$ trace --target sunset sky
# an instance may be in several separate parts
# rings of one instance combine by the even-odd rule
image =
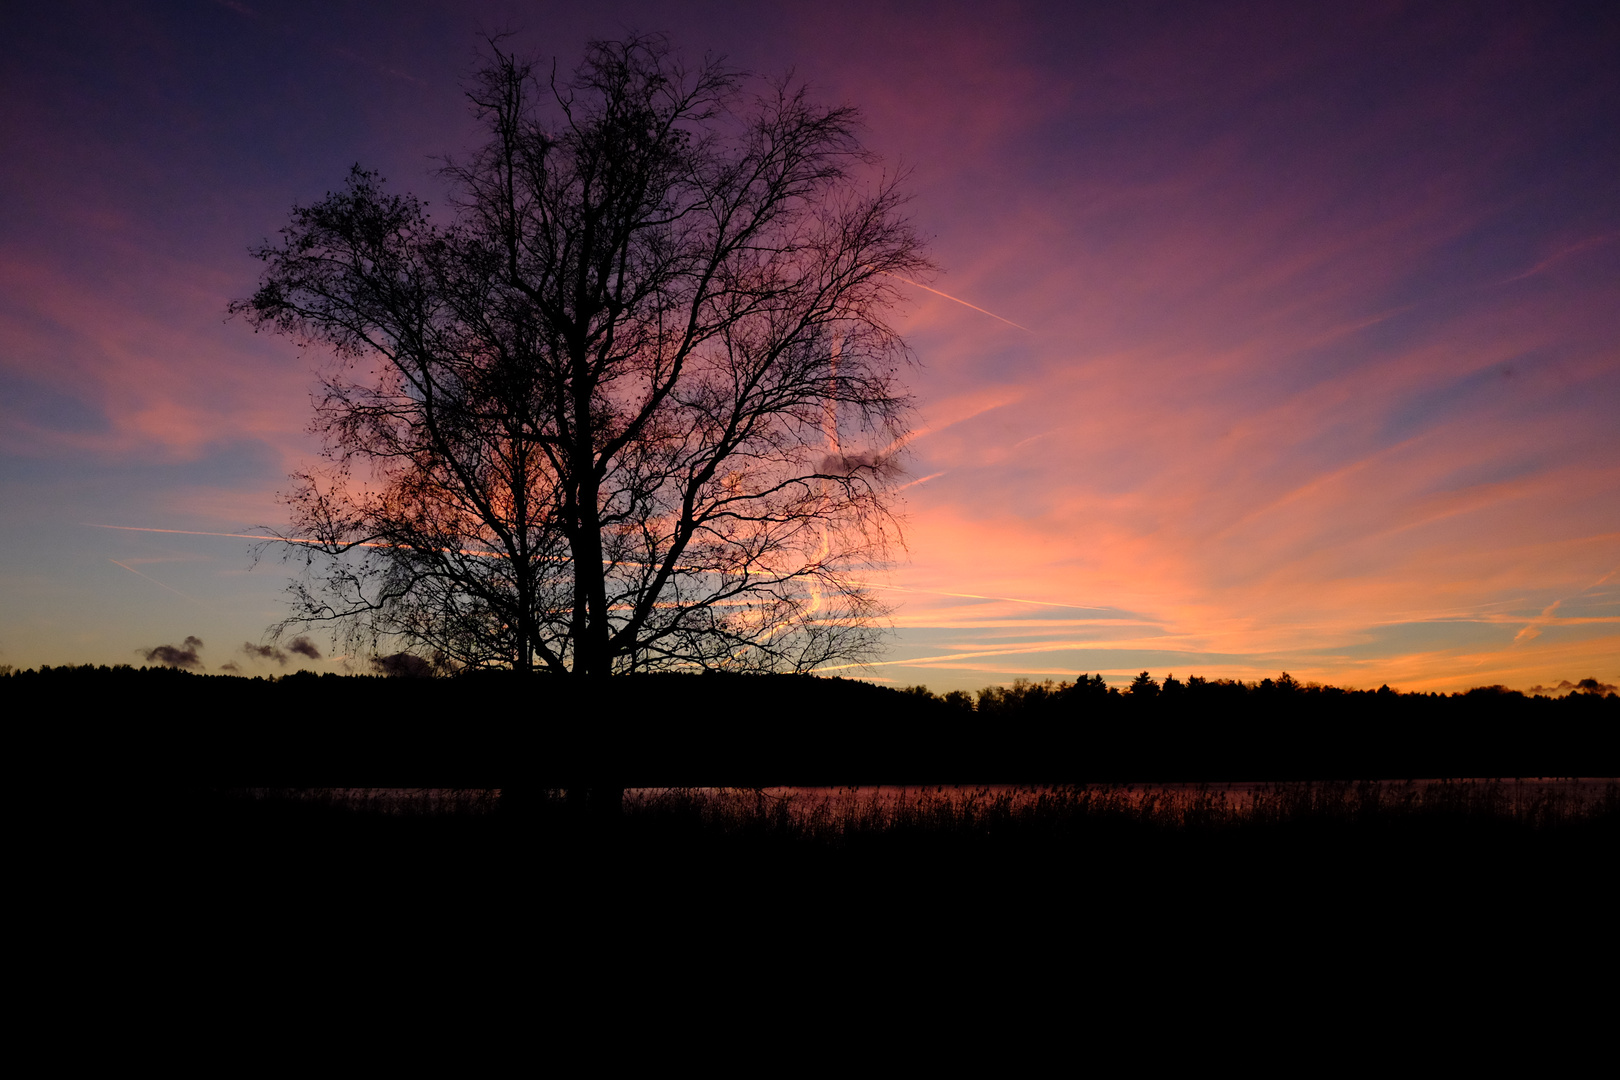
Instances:
[[[874,666],[839,673],[943,690],[1098,672],[1122,684],[1138,671],[1255,679],[1287,670],[1302,681],[1443,691],[1499,682],[1520,689],[1589,677],[1620,683],[1620,5],[1537,3],[572,4],[176,2],[6,6],[0,37],[0,664],[138,663],[151,647],[201,638],[203,667],[269,675],[292,669],[242,651],[283,615],[287,568],[228,535],[286,523],[275,494],[319,446],[306,431],[318,357],[224,316],[227,301],[251,293],[261,267],[247,253],[361,164],[442,206],[435,158],[479,143],[460,91],[483,31],[516,28],[515,48],[573,69],[587,39],[666,30],[680,49],[767,74],[794,71],[823,100],[860,106],[868,145],[911,177],[911,216],[943,271],[933,286],[1001,318],[917,289],[897,318],[918,359],[904,557],[883,580],[895,630]]]

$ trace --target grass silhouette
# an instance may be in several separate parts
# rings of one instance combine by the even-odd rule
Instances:
[[[1620,781],[1557,782],[1468,779],[1444,781],[1283,783],[1247,785],[956,787],[774,791],[763,789],[676,789],[627,792],[624,816],[650,828],[698,829],[722,835],[763,836],[836,847],[870,838],[946,837],[970,841],[1020,834],[1060,839],[1098,829],[1129,829],[1192,833],[1313,828],[1485,827],[1516,831],[1613,826],[1620,817]]]

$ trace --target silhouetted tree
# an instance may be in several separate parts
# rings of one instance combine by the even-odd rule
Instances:
[[[665,667],[807,670],[868,652],[878,606],[857,573],[883,556],[894,529],[887,502],[907,404],[896,375],[907,349],[886,320],[900,280],[929,272],[894,177],[873,175],[852,107],[820,108],[789,82],[755,83],[711,60],[689,68],[658,37],[592,43],[572,81],[545,80],[496,42],[468,97],[490,137],[481,151],[444,169],[456,192],[449,223],[434,222],[416,197],[386,193],[381,178],[356,166],[344,190],[295,211],[279,242],[255,251],[267,266],[255,295],[230,306],[253,323],[336,353],[313,426],[325,437],[327,465],[295,476],[290,534],[309,569],[285,627],[330,623],[374,649],[385,639],[454,666],[601,674]]]

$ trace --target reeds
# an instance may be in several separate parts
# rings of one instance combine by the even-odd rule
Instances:
[[[417,817],[480,816],[493,812],[499,804],[499,789],[415,788],[241,788],[221,792],[225,797],[249,800],[256,803],[397,817]]]
[[[625,791],[621,819],[628,825],[670,835],[786,840],[836,848],[883,838],[925,840],[1058,837],[1079,832],[1142,831],[1191,835],[1307,828],[1373,831],[1384,828],[1446,824],[1522,831],[1620,823],[1620,779],[1341,781],[1287,783],[974,787],[962,786],[811,788],[645,788]],[[400,818],[483,817],[501,807],[499,789],[413,788],[241,788],[216,793],[263,807]],[[569,819],[564,792],[550,789],[540,798],[542,816],[560,821]]]
[[[837,847],[877,837],[948,838],[1032,837],[1118,829],[1182,833],[1212,833],[1301,827],[1366,828],[1449,823],[1533,831],[1620,819],[1620,782],[1613,780],[1472,780],[1323,782],[1216,785],[791,789],[686,788],[631,790],[624,797],[625,820],[680,832],[700,831],[720,836],[790,839]]]

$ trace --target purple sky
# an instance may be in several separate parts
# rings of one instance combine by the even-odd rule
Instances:
[[[252,570],[247,540],[93,526],[236,533],[286,520],[275,494],[318,447],[305,432],[318,358],[224,318],[226,301],[251,292],[260,267],[246,252],[361,164],[440,204],[434,156],[471,150],[479,136],[459,91],[483,30],[517,27],[516,47],[573,68],[587,38],[666,30],[680,48],[769,74],[792,69],[824,99],[862,107],[868,145],[911,175],[913,217],[945,272],[934,286],[1028,328],[1027,332],[921,290],[898,319],[918,353],[906,554],[886,579],[897,632],[866,676],[945,689],[1088,672],[1296,678],[1418,690],[1620,678],[1620,7],[1610,4],[617,4],[200,3],[10,6],[0,22],[4,166],[0,178],[0,665],[139,662],[146,649],[198,637],[206,670],[290,671],[241,649],[280,617],[287,572],[273,557]]]

